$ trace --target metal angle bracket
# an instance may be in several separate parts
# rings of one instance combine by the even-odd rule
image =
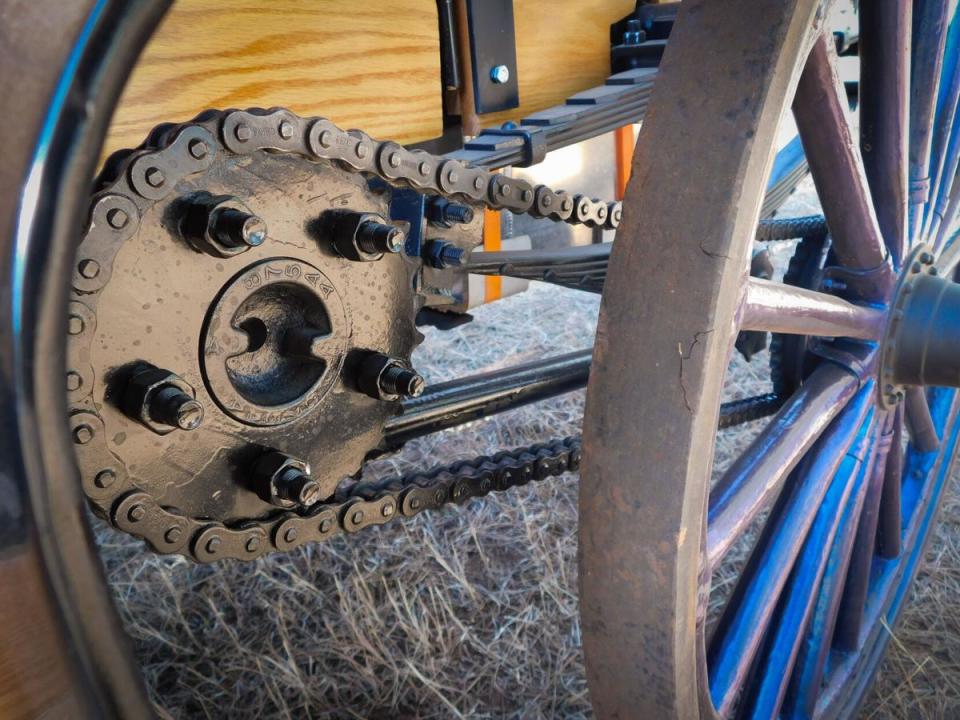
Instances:
[[[466,4],[476,113],[480,114],[512,109],[519,107],[518,75],[514,21],[513,0],[467,0]]]

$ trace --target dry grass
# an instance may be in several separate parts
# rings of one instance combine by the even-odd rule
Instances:
[[[179,718],[495,718],[586,717],[590,714],[582,660],[576,589],[576,478],[567,476],[415,520],[244,564],[194,565],[184,560],[145,554],[140,543],[102,527],[98,531],[108,576],[159,713]],[[863,716],[871,718],[960,716],[960,542],[960,501],[953,487],[921,575]],[[417,363],[433,381],[591,345],[598,299],[541,285],[518,298],[481,309],[476,322],[449,334],[430,331]],[[371,471],[383,473],[475,455],[579,431],[583,393],[574,394],[409,444],[397,457],[377,462]],[[764,357],[734,366],[727,392],[740,395],[766,383]],[[746,443],[755,427],[721,434],[718,463],[722,464]],[[714,577],[720,589],[729,588],[736,573],[728,566]],[[809,212],[809,190],[793,202],[795,214]]]

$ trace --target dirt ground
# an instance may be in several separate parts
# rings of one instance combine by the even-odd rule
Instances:
[[[198,566],[181,559],[147,554],[139,542],[97,525],[106,571],[159,715],[177,718],[558,718],[590,716],[582,658],[576,582],[577,477],[570,475],[438,513],[252,562]],[[960,498],[955,477],[911,600],[897,628],[874,690],[863,708],[863,718],[960,717]],[[447,334],[427,328],[427,340],[416,354],[417,367],[433,382],[591,345],[599,298],[549,286],[535,286],[522,295],[479,309],[474,322]],[[582,391],[410,443],[402,452],[369,468],[372,475],[450,461],[578,432],[583,404]],[[767,382],[765,355],[733,366],[727,384],[728,396],[752,393]],[[718,443],[719,464],[747,442],[755,427],[721,433]],[[784,214],[808,214],[814,203],[808,183]],[[778,264],[790,255],[789,243],[775,250]]]

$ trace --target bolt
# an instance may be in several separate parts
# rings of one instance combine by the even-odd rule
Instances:
[[[85,328],[85,323],[82,317],[76,314],[70,314],[68,321],[68,333],[73,336],[81,334]]]
[[[286,530],[284,534],[284,539],[286,543],[291,543],[296,540],[297,536],[296,528],[292,527]]]
[[[206,157],[209,152],[209,147],[203,140],[195,139],[189,143],[188,148],[189,154],[195,159],[200,160]]]
[[[110,487],[116,480],[116,473],[110,469],[100,470],[94,478],[94,484],[99,488],[104,489]]]
[[[90,259],[84,259],[78,265],[78,269],[81,276],[86,279],[94,279],[100,274],[100,267],[97,261]]]
[[[279,126],[278,133],[282,139],[288,140],[292,138],[294,134],[294,127],[290,122],[286,121],[282,121]]]
[[[145,172],[145,179],[148,185],[154,188],[158,188],[164,185],[166,178],[163,172],[159,168],[151,167]]]
[[[282,500],[306,507],[312,506],[320,500],[321,490],[319,483],[297,467],[287,466],[275,478],[274,482],[277,496]]]
[[[934,263],[934,256],[928,252],[924,252],[920,255],[919,259],[922,264],[928,265]]]
[[[639,20],[635,19],[630,19],[627,24],[627,29],[624,33],[623,40],[623,44],[628,45],[639,45],[645,37],[645,34],[642,30]]]
[[[323,130],[318,137],[318,141],[321,146],[325,148],[329,148],[333,142],[333,133],[328,130]]]
[[[425,388],[425,380],[417,373],[398,364],[391,364],[382,374],[380,380],[381,389],[387,394],[408,397],[419,397]]]
[[[138,522],[142,520],[146,516],[146,512],[145,508],[141,505],[138,504],[131,507],[128,512],[128,519],[132,522]]]
[[[419,173],[424,176],[428,176],[432,171],[432,167],[427,161],[422,161],[418,167]]]
[[[178,526],[172,526],[165,532],[164,537],[165,541],[170,544],[173,544],[179,541],[182,536],[183,532],[182,528]]]
[[[211,223],[213,233],[220,242],[229,247],[257,247],[265,241],[267,234],[267,229],[265,221],[257,216],[234,208],[226,207],[215,211]]]
[[[398,227],[384,223],[369,220],[362,223],[357,230],[356,237],[357,243],[363,251],[371,254],[382,253],[399,253],[403,248],[406,238],[404,231]]]
[[[393,504],[389,503],[382,507],[381,512],[382,517],[389,517],[393,515],[395,509]]]
[[[473,222],[474,217],[473,209],[465,205],[451,202],[445,198],[436,197],[427,204],[425,213],[426,217],[431,223],[445,227],[450,227],[453,223],[462,224]]]
[[[77,372],[72,370],[67,372],[67,391],[73,392],[80,389],[82,385],[82,376]]]
[[[73,437],[75,444],[84,445],[90,442],[94,436],[94,430],[89,424],[82,424],[73,429]]]
[[[505,65],[501,64],[493,67],[490,72],[491,81],[496,84],[506,84],[510,78],[510,69]]]
[[[129,223],[129,214],[120,208],[114,208],[109,210],[106,217],[109,225],[113,228],[118,230],[123,228]]]
[[[329,518],[324,518],[319,525],[319,531],[324,534],[330,531],[332,527],[333,521]]]
[[[260,539],[254,536],[249,538],[245,545],[246,552],[253,553],[258,551],[260,547]]]
[[[465,252],[462,248],[459,248],[448,242],[437,240],[433,240],[428,243],[425,249],[425,258],[430,266],[439,269],[459,266],[463,264]]]
[[[398,151],[394,151],[389,154],[388,163],[391,167],[396,168],[400,167],[402,160],[401,155]]]
[[[151,399],[148,410],[150,419],[156,422],[189,431],[198,428],[202,422],[204,413],[203,406],[191,396],[176,386],[169,385],[156,392]]]
[[[360,141],[355,145],[355,153],[358,158],[363,159],[368,155],[369,148],[364,142]]]
[[[251,139],[253,134],[251,128],[245,124],[239,124],[235,129],[234,133],[237,140],[241,142],[245,142]]]
[[[361,510],[357,510],[351,515],[351,520],[354,525],[358,525],[362,522],[364,518],[364,514]]]

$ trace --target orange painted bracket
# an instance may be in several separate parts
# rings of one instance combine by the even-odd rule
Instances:
[[[619,201],[624,198],[626,186],[630,178],[635,142],[634,130],[632,124],[615,129],[614,133],[616,162],[615,199]]]

